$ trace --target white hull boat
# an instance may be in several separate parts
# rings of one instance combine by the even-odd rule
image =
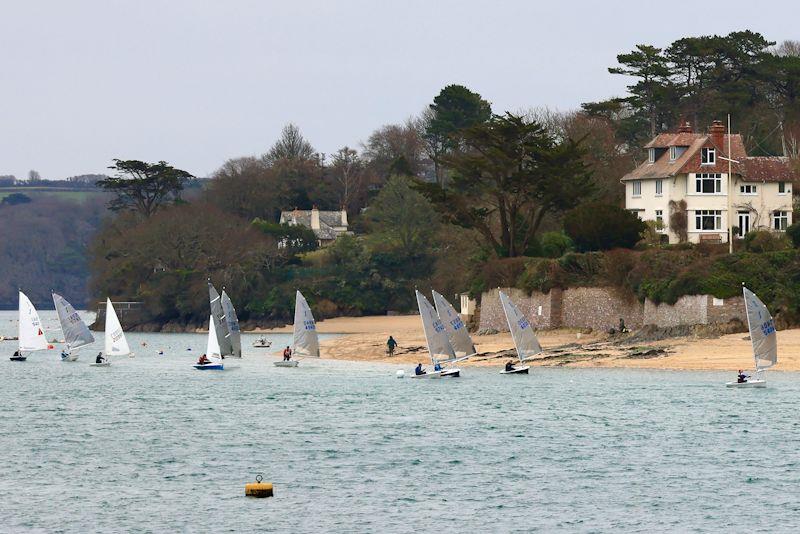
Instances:
[[[412,374],[410,378],[419,379],[438,379],[442,378],[442,371],[430,371],[432,372],[427,372],[420,374]]]
[[[52,296],[57,313],[61,329],[64,335],[64,340],[66,347],[61,353],[61,360],[67,362],[74,362],[78,360],[78,349],[94,342],[94,338],[88,328],[72,305],[60,295],[53,292]]]
[[[514,369],[510,370],[505,370],[500,371],[500,374],[529,374],[529,371],[530,367],[528,366],[523,366],[521,367],[515,367]]]
[[[291,368],[297,367],[299,365],[299,361],[295,360],[291,360],[287,361],[283,360],[285,361],[277,361],[273,362],[276,367],[280,367]]]
[[[765,370],[777,364],[777,335],[773,319],[768,309],[757,296],[743,285],[743,294],[755,366],[755,373],[753,377],[745,375],[740,377],[743,381],[728,382],[724,385],[728,388],[766,388]],[[744,374],[740,370],[740,375]]]
[[[753,380],[748,380],[744,382],[731,382],[725,383],[726,387],[733,388],[766,388],[766,380],[762,379],[755,379]]]
[[[93,363],[88,364],[93,367],[110,367],[111,363],[106,361],[107,362]]]
[[[419,291],[415,290],[416,298],[426,340],[427,347],[432,365],[440,370],[429,371],[419,375],[415,373],[411,374],[411,378],[423,378],[432,379],[449,377],[454,378],[460,376],[460,368],[444,368],[440,367],[443,363],[453,362],[457,360],[454,349],[448,337],[447,330],[442,320],[436,310],[425,297]]]
[[[538,339],[531,324],[521,311],[506,294],[498,290],[499,296],[515,347],[519,361],[519,366],[509,370],[502,369],[499,374],[529,374],[530,367],[523,364],[528,360],[541,353],[542,349]]]

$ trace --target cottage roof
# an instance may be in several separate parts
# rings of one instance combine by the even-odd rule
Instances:
[[[728,161],[722,158],[730,158],[739,162],[732,165],[733,173],[738,174],[744,179],[751,181],[792,181],[800,179],[791,166],[787,157],[748,157],[741,134],[725,134],[719,135],[684,132],[659,134],[644,147],[666,149],[671,146],[688,147],[675,161],[670,160],[669,150],[665,150],[653,163],[645,162],[622,178],[622,181],[648,179],[671,178],[679,174],[705,172],[728,173]],[[714,164],[710,165],[701,163],[701,148],[715,148],[717,156]],[[727,155],[729,141],[732,156]]]
[[[293,225],[301,225],[313,230],[317,238],[323,240],[332,240],[342,233],[347,230],[348,224],[344,219],[342,211],[324,211],[318,210],[319,216],[319,228],[312,228],[312,210],[290,210],[281,212],[280,223],[285,223]],[[338,228],[345,230],[336,230]]]

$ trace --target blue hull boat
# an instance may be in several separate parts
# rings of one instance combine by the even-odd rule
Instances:
[[[210,363],[208,364],[194,364],[193,368],[200,370],[224,370],[224,365],[221,363]]]

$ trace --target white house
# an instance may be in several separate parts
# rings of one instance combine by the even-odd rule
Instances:
[[[282,224],[297,225],[301,225],[311,229],[317,238],[320,245],[328,244],[341,235],[349,233],[348,226],[347,212],[343,209],[339,211],[319,211],[316,206],[311,210],[300,210],[282,211],[279,222]]]
[[[685,215],[687,222],[687,237],[690,242],[728,242],[729,216],[740,238],[751,230],[762,229],[785,230],[792,222],[792,184],[798,178],[785,157],[748,157],[740,134],[729,135],[720,121],[714,121],[707,134],[695,133],[687,123],[675,133],[661,133],[645,146],[648,152],[648,160],[621,179],[625,189],[626,208],[637,213],[640,219],[663,222],[663,231],[671,244],[679,241],[679,226],[673,224]],[[728,191],[728,162],[727,158],[732,159],[732,192]],[[686,203],[686,213],[682,214],[682,200]],[[728,155],[729,136],[732,155]]]

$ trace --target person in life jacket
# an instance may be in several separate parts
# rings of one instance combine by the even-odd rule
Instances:
[[[292,351],[290,347],[288,345],[283,352],[283,357],[284,361],[288,361],[290,360],[292,355]]]
[[[425,372],[423,368],[421,363],[418,363],[417,367],[415,369],[415,375],[420,375],[425,374]]]

